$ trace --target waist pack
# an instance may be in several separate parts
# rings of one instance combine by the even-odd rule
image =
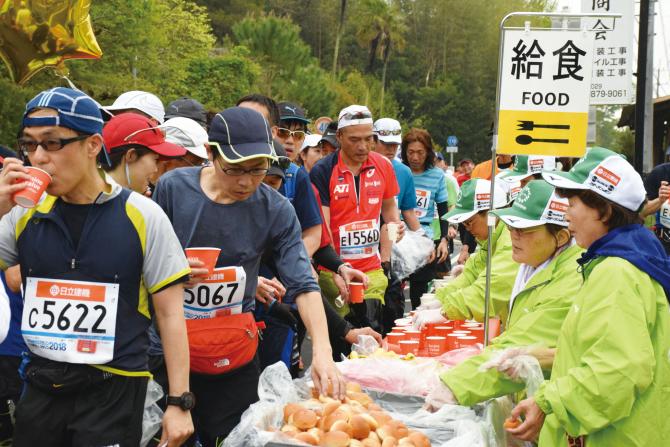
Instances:
[[[25,380],[35,387],[48,394],[55,395],[65,395],[83,391],[92,385],[100,383],[113,377],[112,373],[106,372],[87,365],[79,364],[72,364],[40,359],[33,359],[26,368],[25,373]]]
[[[240,314],[222,316],[204,319],[190,319],[186,321],[190,353],[190,368],[192,372],[212,375],[226,373],[249,363],[254,359],[258,346],[258,330],[252,313],[245,312]]]

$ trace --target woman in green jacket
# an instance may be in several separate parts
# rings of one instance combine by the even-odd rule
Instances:
[[[593,148],[567,173],[544,173],[543,177],[569,200],[568,218],[569,228],[578,244],[587,250],[579,261],[584,279],[560,331],[550,380],[544,382],[534,397],[523,401],[513,410],[512,417],[524,416],[524,422],[510,433],[524,440],[535,440],[539,432],[539,446],[581,446],[596,447],[631,446],[650,447],[670,445],[670,425],[667,418],[670,405],[670,310],[668,302],[670,287],[670,264],[663,248],[651,232],[643,227],[638,213],[645,201],[645,191],[641,177],[623,157],[604,148]]]
[[[438,309],[423,306],[414,316],[415,325],[419,327],[428,323],[439,322],[447,319],[474,319],[480,321],[484,319],[484,298],[486,279],[486,260],[488,247],[487,218],[490,201],[490,181],[482,179],[472,179],[463,184],[455,207],[442,218],[452,223],[462,223],[475,237],[480,245],[479,250],[470,257],[464,267],[464,271],[454,280],[445,286],[437,289],[436,294]],[[509,232],[503,222],[497,222],[492,238],[491,302],[492,306],[491,314],[506,319],[510,294],[512,290],[518,267],[512,259],[512,243]],[[494,209],[507,205],[507,195],[497,186],[494,195]]]
[[[441,375],[441,387],[447,389],[437,390],[428,397],[427,404],[435,409],[445,403],[456,403],[468,406],[498,396],[523,391],[524,385],[493,368],[480,373],[479,368],[497,352],[505,348],[537,345],[549,348],[555,348],[560,328],[581,283],[576,261],[583,250],[574,244],[567,227],[565,212],[568,206],[567,200],[557,197],[552,186],[542,180],[533,180],[522,189],[512,207],[493,211],[507,226],[511,235],[513,260],[520,264],[509,303],[509,317],[505,323],[506,330],[498,337],[480,354],[469,359]],[[549,377],[550,370],[546,370],[544,376]]]

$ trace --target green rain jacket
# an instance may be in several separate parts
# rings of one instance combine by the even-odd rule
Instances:
[[[582,278],[578,271],[577,259],[581,256],[583,249],[576,244],[565,249],[542,270],[532,277],[524,289],[515,297],[505,331],[498,337],[480,354],[470,358],[441,375],[441,379],[451,390],[461,405],[470,406],[482,401],[504,395],[523,391],[525,384],[511,379],[493,368],[481,373],[478,368],[490,358],[494,352],[505,348],[534,345],[538,344],[551,348],[556,347],[561,326],[577,292],[582,284]],[[545,378],[549,377],[550,371],[544,371]]]
[[[597,257],[584,267],[585,282],[577,295],[560,331],[557,351],[550,380],[543,383],[535,396],[536,402],[547,415],[540,435],[539,446],[567,446],[567,435],[574,437],[585,436],[587,447],[653,447],[670,446],[670,309],[664,290],[656,281],[624,259],[615,257]]]
[[[486,261],[488,248],[486,241],[478,242],[480,249],[467,260],[463,272],[455,279],[444,287],[440,288],[436,291],[436,297],[442,304],[442,313],[448,318],[453,320],[474,319],[481,322],[484,318],[484,303],[486,280]],[[512,291],[519,265],[512,260],[512,246],[510,233],[503,222],[499,221],[492,235],[491,284],[491,307],[490,316],[500,316],[502,321],[506,321],[510,296]]]

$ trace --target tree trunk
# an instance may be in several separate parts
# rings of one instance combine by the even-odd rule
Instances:
[[[384,47],[383,56],[383,63],[381,84],[380,101],[380,105],[379,116],[381,117],[383,116],[384,106],[385,86],[386,80],[387,68],[390,57],[391,45],[391,41],[390,36],[387,35],[387,39],[386,43]]]
[[[334,50],[332,70],[331,71],[333,75],[337,75],[337,70],[339,51],[341,36],[343,31],[344,25],[346,6],[347,0],[341,0],[340,5],[340,13],[336,35],[335,45]]]

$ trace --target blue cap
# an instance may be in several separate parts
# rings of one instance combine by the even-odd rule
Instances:
[[[23,127],[44,126],[58,126],[68,128],[86,135],[101,134],[104,123],[99,104],[83,92],[63,87],[57,87],[40,93],[27,104],[23,119]],[[40,108],[49,108],[58,112],[58,116],[42,117],[28,117],[29,113]]]
[[[216,114],[210,125],[209,134],[210,145],[217,148],[224,160],[230,163],[237,163],[257,158],[264,158],[275,159],[276,155],[273,148],[271,130],[269,124],[261,114],[254,110],[240,107],[231,107]]]
[[[89,96],[80,91],[63,87],[58,87],[43,91],[28,102],[23,116],[22,127],[58,126],[70,129],[85,135],[102,134],[104,122],[102,118],[100,105]],[[54,109],[58,116],[28,117],[31,112],[42,108]],[[100,161],[112,166],[104,146],[99,155]]]

